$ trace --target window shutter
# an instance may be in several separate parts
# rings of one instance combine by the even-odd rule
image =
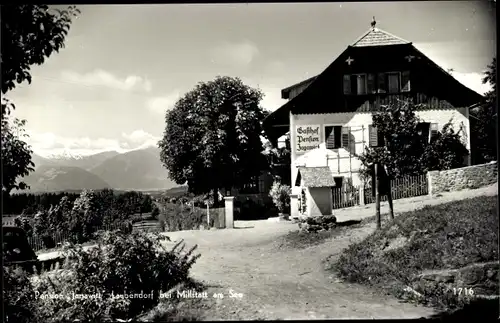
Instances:
[[[378,145],[378,137],[377,128],[371,125],[369,125],[369,147],[377,147]]]
[[[402,92],[408,92],[411,90],[410,85],[410,72],[408,71],[403,71],[401,75]]]
[[[340,126],[335,126],[334,129],[334,148],[340,148],[341,146],[342,141],[342,137],[341,133],[342,127]]]
[[[334,131],[334,127],[332,126],[329,126],[325,127],[325,138],[326,148],[329,149],[333,149],[335,148]]]
[[[387,91],[387,86],[386,77],[385,73],[378,73],[377,78],[377,85],[378,93],[386,93]]]
[[[437,137],[438,133],[438,124],[436,123],[431,123],[430,126],[430,140],[431,142]]]
[[[351,79],[350,75],[344,75],[343,78],[343,84],[344,94],[347,95],[351,94]]]
[[[367,93],[368,93],[372,94],[377,92],[376,87],[376,79],[375,74],[371,73],[367,75]]]
[[[350,127],[342,127],[342,147],[346,148],[350,148],[349,145],[349,139]]]

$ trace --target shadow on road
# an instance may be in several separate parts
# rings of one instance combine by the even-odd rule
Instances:
[[[255,228],[255,226],[245,226],[241,227],[234,227],[234,229],[248,229]]]

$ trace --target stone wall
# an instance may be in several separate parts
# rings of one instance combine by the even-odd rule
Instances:
[[[431,171],[428,173],[429,177],[429,191],[430,195],[442,192],[453,191],[458,191],[464,189],[472,189],[481,187],[496,183],[497,181],[497,161],[489,163],[442,171]]]

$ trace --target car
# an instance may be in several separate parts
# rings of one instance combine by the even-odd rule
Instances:
[[[34,269],[36,268],[37,272],[40,272],[42,265],[28,241],[26,233],[22,228],[10,225],[6,225],[2,227],[3,237],[3,254],[4,266],[9,266],[20,267],[30,273],[34,273]]]

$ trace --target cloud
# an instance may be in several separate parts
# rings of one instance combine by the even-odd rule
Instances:
[[[155,97],[148,100],[146,104],[148,109],[153,112],[156,113],[161,114],[165,114],[166,111],[173,108],[176,102],[180,97],[181,95],[180,91],[176,90],[175,90],[170,93],[164,96]]]
[[[225,42],[216,47],[211,50],[211,55],[214,62],[222,64],[228,64],[236,66],[248,66],[254,59],[259,53],[258,47],[253,43],[249,41],[241,41],[243,42],[233,43]]]
[[[128,134],[123,132],[120,138],[100,138],[78,137],[69,137],[59,136],[53,133],[48,132],[44,133],[40,133],[28,132],[30,136],[27,141],[32,147],[33,151],[43,157],[65,153],[76,155],[90,155],[105,151],[116,151],[121,153],[132,150],[147,148],[152,146],[156,146],[160,138],[142,130],[136,130]]]
[[[122,79],[106,71],[99,69],[97,69],[89,73],[82,74],[72,71],[62,71],[61,76],[62,80],[68,82],[91,86],[98,86],[116,89],[126,91],[135,91],[139,90],[149,92],[152,90],[152,85],[150,81],[139,76],[133,75],[129,75]]]
[[[158,141],[162,138],[153,135],[143,130],[136,130],[129,134],[122,133],[122,137],[128,141],[123,143],[130,147],[135,147],[135,149],[140,149],[149,147],[153,146],[157,146]]]

